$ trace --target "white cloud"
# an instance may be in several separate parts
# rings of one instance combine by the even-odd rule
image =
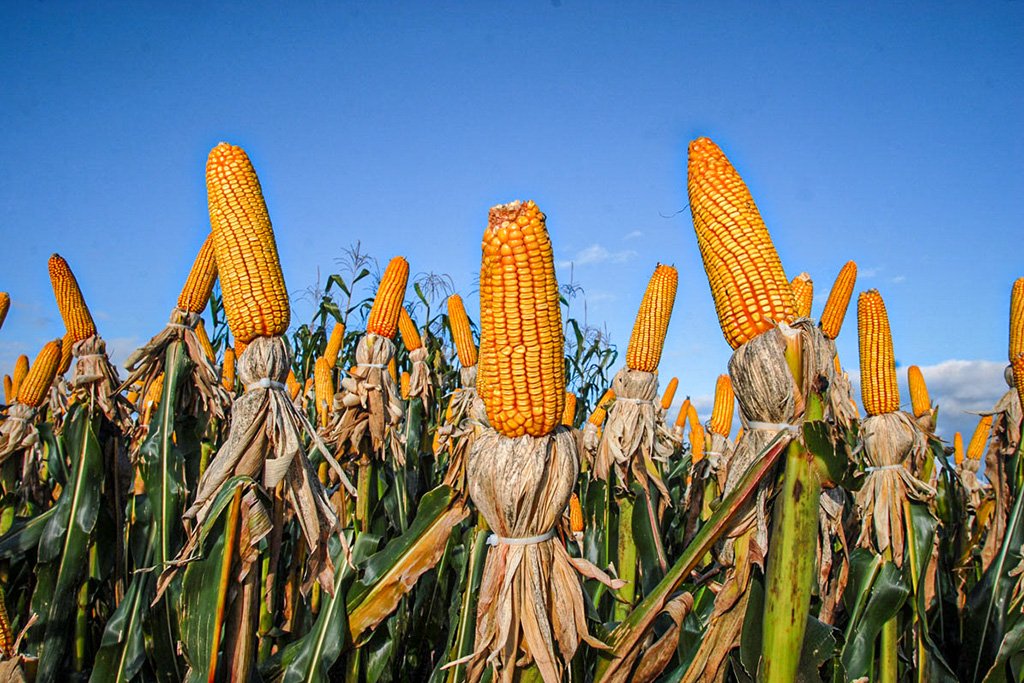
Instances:
[[[872,278],[878,275],[880,269],[876,267],[859,268],[857,274],[859,278]]]
[[[637,256],[637,252],[632,250],[610,251],[605,247],[595,243],[581,250],[572,258],[558,262],[557,266],[561,268],[566,268],[572,266],[577,266],[592,265],[604,263],[621,263],[629,260]]]
[[[645,234],[639,230],[634,230],[624,235],[622,239],[625,241],[637,239],[643,236]]]
[[[904,275],[898,275],[892,278],[891,279],[891,283],[896,284],[898,284],[903,282],[908,278]]]

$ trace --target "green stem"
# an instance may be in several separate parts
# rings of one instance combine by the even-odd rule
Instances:
[[[879,670],[878,683],[896,683],[898,679],[898,640],[899,636],[898,625],[899,614],[897,614],[883,624],[880,637]],[[884,556],[887,561],[892,561],[892,547],[886,549]]]
[[[370,523],[370,503],[373,474],[373,463],[370,457],[364,456],[359,463],[358,468],[356,514],[357,525],[360,532],[368,532]]]
[[[618,548],[617,563],[618,577],[627,583],[618,592],[618,600],[615,604],[614,613],[614,621],[621,621],[625,619],[631,610],[636,596],[637,552],[632,533],[632,523],[634,508],[634,502],[628,491],[617,498],[619,512],[618,523]]]

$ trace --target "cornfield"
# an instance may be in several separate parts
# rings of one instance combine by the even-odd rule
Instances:
[[[689,144],[688,190],[695,234],[722,332],[734,353],[715,384],[712,414],[700,416],[688,399],[674,415],[675,397],[712,389],[659,373],[679,277],[672,265],[656,264],[646,292],[631,292],[637,318],[623,360],[604,334],[569,315],[572,293],[556,281],[552,244],[559,234],[532,200],[498,204],[482,217],[478,320],[470,319],[477,297],[453,292],[450,281],[394,255],[384,267],[354,247],[344,268],[327,278],[310,321],[294,321],[273,227],[256,172],[243,149],[223,143],[213,149],[205,166],[211,229],[164,327],[117,369],[68,261],[55,253],[47,264],[66,335],[26,350],[6,378],[0,431],[0,681],[346,681],[883,681],[1000,681],[1024,679],[1024,463],[1020,445],[1024,383],[1024,277],[1010,287],[1008,389],[970,436],[945,443],[936,435],[939,414],[917,365],[909,368],[910,397],[899,395],[895,360],[902,321],[889,320],[882,294],[873,288],[856,296],[861,404],[834,344],[856,291],[856,263],[843,266],[816,318],[811,274],[788,277],[749,189],[717,144],[701,137]],[[706,295],[678,291],[686,306]],[[11,298],[0,292],[0,326]]]

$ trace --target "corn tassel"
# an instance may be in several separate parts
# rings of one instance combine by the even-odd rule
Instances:
[[[62,340],[54,340],[49,342],[42,348],[24,379],[20,384],[17,391],[17,400],[24,405],[34,408],[40,406],[47,395],[52,384],[61,359]]]
[[[367,332],[392,339],[397,331],[409,273],[409,264],[402,256],[396,256],[389,263],[381,279],[367,323]]]
[[[735,398],[733,389],[729,375],[722,374],[717,378],[710,428],[713,433],[728,438],[732,426]]]
[[[627,351],[626,364],[631,369],[652,373],[656,371],[663,351],[664,343],[674,303],[678,280],[678,272],[674,267],[658,264],[649,282],[636,317]]]
[[[862,399],[866,411],[869,417],[897,411],[900,404],[892,340],[888,318],[883,300],[877,290],[872,289],[860,294],[858,304],[858,322]]]
[[[842,327],[856,281],[857,273],[857,267],[855,261],[849,261],[842,268],[837,276],[823,310],[820,320],[822,332],[825,337],[833,340],[837,338]]]
[[[473,338],[470,322],[465,310],[462,298],[457,294],[452,294],[447,301],[449,324],[461,367],[472,367],[478,364],[477,348]]]
[[[49,273],[54,294],[66,329],[75,343],[96,335],[96,329],[93,319],[82,294],[76,279],[67,262],[57,254],[52,254],[48,263]]]
[[[217,268],[212,235],[208,235],[198,253],[177,302],[177,308],[184,311],[199,314],[206,308],[217,277]]]

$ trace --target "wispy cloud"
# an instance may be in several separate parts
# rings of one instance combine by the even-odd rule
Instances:
[[[558,267],[563,268],[574,266],[594,265],[604,263],[620,263],[625,262],[637,256],[637,251],[630,250],[611,251],[602,245],[595,243],[579,251],[575,256],[557,263]]]
[[[637,239],[643,236],[645,234],[639,230],[633,230],[622,237],[623,240],[626,241]]]
[[[890,282],[894,284],[898,284],[903,282],[908,278],[904,275],[898,275],[891,278]]]
[[[866,267],[858,269],[858,278],[863,278],[868,279],[876,277],[879,273],[880,269],[876,267]]]

